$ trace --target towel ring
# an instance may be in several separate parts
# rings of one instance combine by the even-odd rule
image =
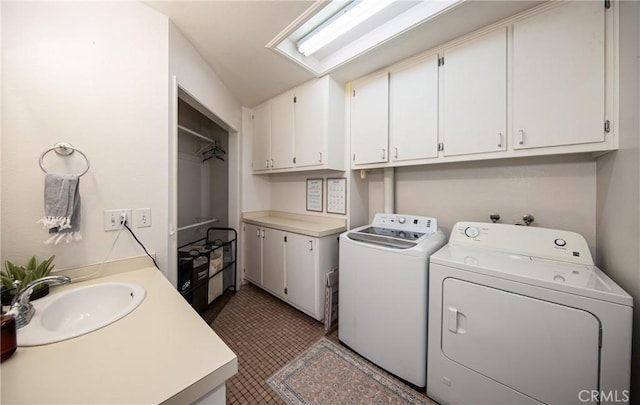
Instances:
[[[39,165],[44,173],[48,173],[44,166],[43,160],[45,155],[50,152],[53,151],[62,156],[68,156],[72,154],[76,151],[85,159],[87,166],[85,170],[78,175],[78,177],[82,176],[88,172],[90,167],[90,161],[84,153],[78,149],[74,148],[71,144],[64,142],[57,142],[53,147],[46,150],[40,155],[39,160]]]

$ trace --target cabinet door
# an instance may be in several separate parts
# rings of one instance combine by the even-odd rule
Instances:
[[[317,293],[316,258],[318,254],[318,239],[302,235],[292,234],[288,234],[286,245],[286,273],[287,297],[290,302],[307,311],[312,314],[317,314],[316,301],[317,303]]]
[[[294,112],[293,93],[289,92],[281,95],[273,99],[271,103],[271,168],[277,169],[293,167]]]
[[[262,285],[262,241],[261,228],[255,225],[245,224],[245,235],[244,233],[245,241],[245,258],[244,277],[248,280],[258,285]]]
[[[602,2],[570,2],[514,24],[513,31],[513,106],[514,148],[518,149],[597,142],[604,141],[605,101],[605,9]]]
[[[444,155],[448,156],[492,152],[506,150],[507,96],[507,35],[506,28],[502,28],[468,42],[444,50],[444,64],[439,72],[442,76],[441,85],[442,102],[441,121],[442,140],[444,143]]]
[[[266,103],[256,108],[253,112],[253,123],[252,146],[252,167],[254,171],[268,170],[270,166],[271,152],[271,147],[270,143],[271,135],[271,103]]]
[[[437,157],[438,151],[438,59],[436,54],[415,64],[390,72],[390,97],[389,118],[391,154],[391,161],[401,161]]]
[[[326,79],[313,82],[303,86],[296,90],[295,97],[296,101],[294,105],[295,113],[295,149],[296,167],[312,166],[323,165],[325,157],[325,151],[327,119],[327,106],[328,88]]]
[[[275,295],[281,298],[286,298],[284,293],[285,283],[285,268],[284,253],[285,249],[284,240],[285,234],[283,231],[266,228],[263,228],[262,248],[263,250],[263,266],[262,283],[263,287],[271,292]]]
[[[352,161],[355,165],[387,162],[388,158],[389,84],[389,73],[385,72],[373,77],[353,83],[351,98],[351,145]]]

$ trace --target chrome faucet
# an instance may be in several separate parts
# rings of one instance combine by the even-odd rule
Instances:
[[[18,291],[13,298],[9,311],[6,314],[14,317],[16,322],[16,328],[20,328],[26,326],[31,320],[36,311],[32,304],[30,302],[30,297],[35,287],[41,284],[58,285],[70,283],[71,278],[67,276],[48,276],[32,281]]]

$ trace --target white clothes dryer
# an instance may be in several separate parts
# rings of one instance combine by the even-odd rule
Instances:
[[[340,236],[338,318],[338,334],[341,342],[367,359],[418,388],[424,389],[426,385],[427,301],[428,285],[428,260],[430,255],[446,243],[446,237],[437,227],[437,222],[435,218],[390,214],[376,214],[373,223],[344,233]]]
[[[632,297],[595,266],[585,239],[577,233],[542,228],[486,223],[459,222],[455,225],[448,244],[431,257],[430,270],[427,395],[439,403],[510,404],[551,404],[626,403],[629,399],[632,317]]]

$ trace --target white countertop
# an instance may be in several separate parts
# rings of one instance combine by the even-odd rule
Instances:
[[[109,281],[120,281],[137,283],[145,287],[147,295],[139,307],[119,321],[91,333],[72,339],[47,345],[31,347],[19,347],[13,356],[1,364],[1,404],[92,404],[147,404],[168,403],[185,404],[193,402],[222,384],[237,372],[237,357],[180,295],[158,270],[152,267],[108,276],[52,289],[52,293],[85,285]]]
[[[335,218],[298,214],[287,213],[275,211],[261,211],[259,212],[251,212],[243,213],[243,221],[247,223],[290,232],[316,237],[323,237],[347,231],[346,220],[341,218]]]

